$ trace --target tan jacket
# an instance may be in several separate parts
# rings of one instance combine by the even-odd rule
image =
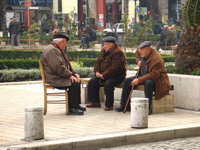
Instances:
[[[44,72],[46,77],[46,82],[55,87],[62,87],[71,86],[71,80],[68,78],[75,72],[71,72],[68,68],[67,62],[65,60],[61,52],[58,48],[56,48],[52,45],[48,45],[43,51],[40,59],[42,62],[44,68]]]
[[[151,79],[155,81],[155,86],[156,84],[155,91],[155,99],[157,100],[163,97],[168,94],[171,87],[170,83],[165,66],[164,67],[164,62],[160,54],[154,49],[152,49],[152,51],[147,60],[146,59],[147,74],[140,77],[138,79],[140,83],[144,83],[146,80]],[[136,73],[139,74],[139,71]],[[138,55],[137,55],[138,57],[140,56]]]

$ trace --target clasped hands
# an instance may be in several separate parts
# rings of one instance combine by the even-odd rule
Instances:
[[[74,82],[80,82],[80,76],[77,74],[75,74],[70,77],[68,78],[72,80],[72,84]]]
[[[96,72],[96,77],[100,78],[104,80],[103,75],[98,72]]]

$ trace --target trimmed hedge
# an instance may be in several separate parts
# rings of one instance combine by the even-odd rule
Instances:
[[[0,60],[0,70],[7,69],[21,69],[19,68],[23,69],[38,68],[39,68],[39,66],[38,59],[19,59],[13,60],[3,59],[5,60]]]
[[[41,55],[41,51],[36,51],[32,50],[34,51],[17,50],[0,50],[0,59],[39,59]]]
[[[16,50],[0,50],[0,69],[15,69],[19,68],[26,69],[35,68],[39,68],[38,63],[38,59],[39,61],[42,52],[40,51],[30,51],[20,50],[22,51]],[[95,60],[96,60],[100,53],[100,51],[68,51],[67,54],[69,58],[70,61],[77,61],[80,66],[83,67],[93,67],[94,65]],[[127,64],[135,64],[135,53],[131,52],[126,52],[127,62]],[[160,55],[162,56],[165,62],[174,62],[175,60],[175,56],[173,55],[169,55],[164,54]]]
[[[31,69],[27,70],[21,69],[11,69],[9,70],[0,70],[0,82],[9,82],[22,81],[26,81],[41,80],[41,76],[40,71],[39,69]],[[89,78],[93,76],[93,69],[92,67],[90,68],[82,68],[76,69],[77,73],[83,78],[89,77],[87,78]]]

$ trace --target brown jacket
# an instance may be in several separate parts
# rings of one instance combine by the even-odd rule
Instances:
[[[94,65],[94,74],[96,74],[96,72],[100,72],[103,76],[105,80],[109,78],[116,77],[116,76],[120,78],[119,79],[123,81],[125,79],[126,75],[126,57],[124,53],[121,48],[116,45],[113,48],[106,52],[104,49],[102,49],[100,54]]]
[[[68,64],[65,60],[65,59],[62,54],[60,50],[52,45],[48,45],[43,51],[40,59],[42,62],[44,68],[44,72],[46,77],[46,82],[55,87],[62,87],[71,86],[71,80],[68,78],[75,72],[71,72],[68,68],[67,65]]]
[[[155,81],[156,88],[155,89],[155,99],[157,100],[163,97],[168,94],[171,87],[169,79],[167,74],[166,69],[164,65],[164,62],[162,58],[158,52],[154,49],[152,49],[152,51],[147,60],[146,59],[147,74],[140,77],[138,77],[138,79],[140,83],[144,83],[146,80],[151,79]],[[140,69],[137,73],[138,75],[139,73]],[[137,56],[139,56],[138,54]]]

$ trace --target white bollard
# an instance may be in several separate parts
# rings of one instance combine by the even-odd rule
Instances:
[[[134,128],[140,128],[138,129],[147,128],[148,126],[148,116],[149,102],[148,98],[132,98],[131,101],[131,127]]]
[[[26,141],[30,141],[34,140],[43,139],[44,137],[44,129],[43,112],[43,107],[34,106],[30,106],[25,108],[25,139]]]

